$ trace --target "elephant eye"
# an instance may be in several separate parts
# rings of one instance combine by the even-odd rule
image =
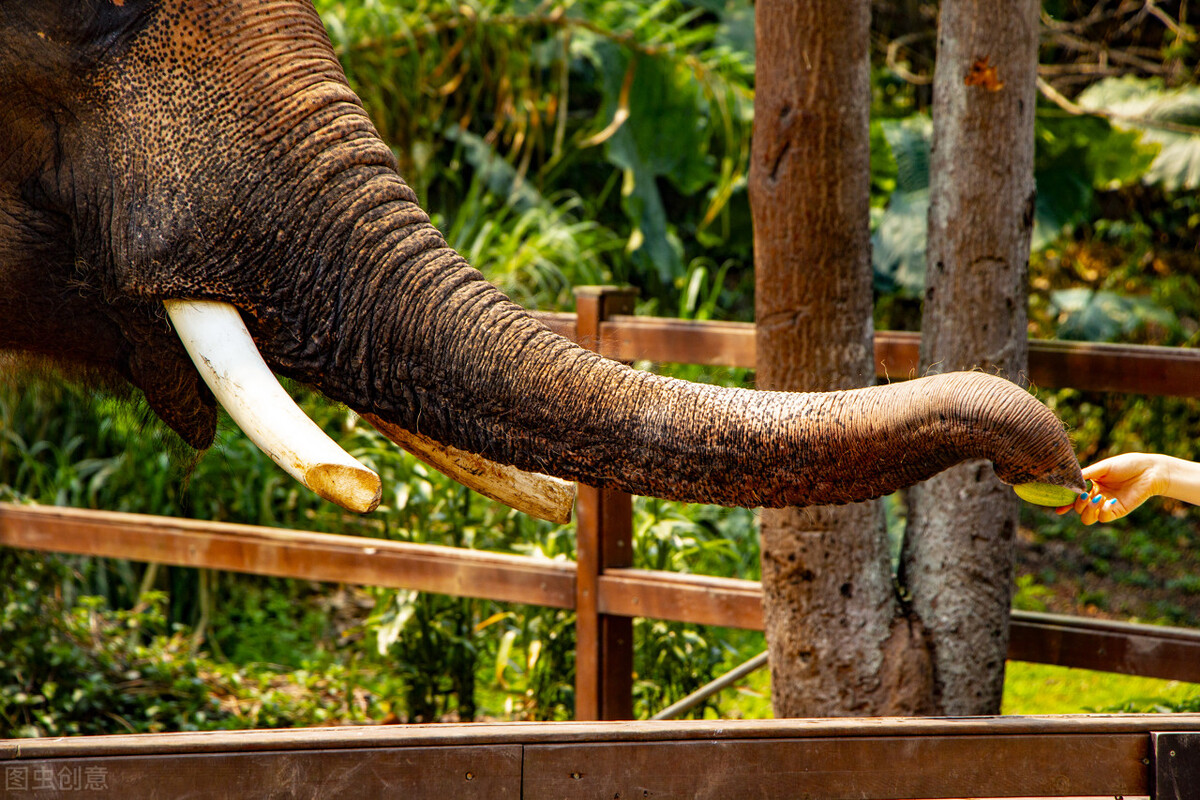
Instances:
[[[0,23],[0,43],[12,36],[36,37],[37,42],[43,45],[56,44],[70,49],[73,60],[83,62],[119,47],[123,41],[145,25],[158,5],[150,0],[54,0],[24,3],[20,0],[0,0],[0,10],[4,10],[3,19]]]
[[[144,26],[150,20],[155,4],[144,0],[91,0],[91,13],[84,16],[80,21],[82,25],[77,41],[86,46],[99,47],[109,50],[118,46]]]

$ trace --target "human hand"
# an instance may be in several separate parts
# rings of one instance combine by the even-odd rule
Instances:
[[[1075,504],[1056,508],[1057,514],[1065,514],[1073,509],[1078,512],[1083,523],[1089,525],[1099,522],[1107,523],[1126,515],[1151,497],[1165,493],[1170,483],[1170,475],[1163,457],[1154,454],[1138,453],[1125,453],[1096,463],[1083,470],[1083,477],[1092,481],[1090,491],[1076,499]]]

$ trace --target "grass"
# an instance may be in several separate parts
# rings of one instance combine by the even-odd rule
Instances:
[[[1151,712],[1173,710],[1184,702],[1200,700],[1200,684],[1196,684],[1021,662],[1008,662],[1002,707],[1002,713],[1007,715],[1066,714],[1123,711]]]
[[[1188,710],[1200,703],[1200,684],[1022,662],[1010,661],[1007,665],[1001,713],[1005,715],[1044,715],[1098,713],[1146,713]],[[730,719],[772,719],[769,670],[761,669],[719,695],[720,717]],[[710,710],[705,716],[712,719],[717,716]]]

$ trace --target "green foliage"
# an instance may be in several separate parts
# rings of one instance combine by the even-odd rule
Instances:
[[[760,568],[754,511],[744,509],[733,509],[714,506],[680,504],[647,497],[639,497],[635,499],[634,564],[638,568],[702,574],[729,575],[752,579],[757,577]]]
[[[487,639],[496,645],[486,660],[491,668],[489,688],[503,694],[502,711],[507,716],[525,719],[571,719],[574,710],[575,618],[573,614],[544,614],[530,608],[523,608],[518,611],[498,611],[476,625],[476,633],[497,625],[500,637]]]
[[[434,722],[446,718],[453,709],[461,719],[472,720],[475,716],[475,690],[476,648],[472,637],[474,617],[472,600],[437,598],[406,589],[389,593],[391,601],[381,612],[367,620],[375,628],[380,656],[389,656],[406,688],[405,704],[410,722]],[[458,604],[460,609],[446,610],[446,603]]]
[[[1157,148],[1143,144],[1139,133],[1121,131],[1098,117],[1065,115],[1045,108],[1036,117],[1035,179],[1037,187],[1033,249],[1046,248],[1072,226],[1092,217],[1095,190],[1130,185],[1150,175]],[[891,178],[894,186],[883,213],[875,215],[872,242],[876,289],[883,294],[898,292],[919,296],[924,286],[926,231],[929,198],[932,122],[926,115],[915,115],[898,119],[886,119],[873,123],[872,147],[885,148],[890,157],[873,154],[872,169],[884,182]]]
[[[1022,575],[1017,578],[1015,591],[1012,604],[1013,608],[1026,611],[1047,612],[1047,600],[1052,594],[1051,590],[1036,581],[1033,575]]]
[[[445,232],[448,243],[485,274],[514,301],[532,310],[545,305],[554,308],[569,307],[573,302],[572,287],[579,285],[594,285],[612,281],[604,259],[621,246],[612,232],[594,222],[581,219],[582,201],[570,194],[553,203],[525,185],[518,185],[514,175],[507,180],[495,176],[507,166],[485,145],[469,134],[459,134],[469,144],[482,167],[451,220],[433,219]]]
[[[1033,249],[1041,249],[1049,245],[1065,230],[1094,215],[1095,191],[1133,184],[1146,175],[1154,159],[1156,148],[1141,143],[1139,133],[1116,130],[1106,121],[1097,117],[1066,115],[1054,109],[1041,109],[1035,120],[1035,171],[1038,193],[1036,203]]]
[[[1004,714],[1153,713],[1173,711],[1190,711],[1200,707],[1200,694],[1196,685],[1179,682],[1021,662],[1009,662],[1007,671],[1002,708]]]
[[[644,717],[654,714],[717,677],[717,669],[723,665],[725,653],[720,641],[709,636],[704,628],[659,620],[637,620],[635,633],[634,696],[635,716]],[[690,711],[690,716],[704,718],[704,704]]]
[[[592,220],[621,245],[603,250],[612,258],[611,275],[643,287],[647,297],[675,307],[691,261],[702,255],[718,262],[749,257],[750,246],[744,185],[748,166],[753,68],[745,47],[752,42],[752,9],[743,2],[694,4],[668,1],[642,5],[615,0],[582,0],[553,6],[514,0],[492,3],[429,0],[410,6],[387,2],[354,5],[328,1],[317,3],[349,77],[385,138],[393,143],[405,175],[435,214],[450,221],[470,198],[473,172],[483,173],[489,189],[503,197],[510,193],[495,186],[497,177],[514,187],[518,196],[557,197],[568,191],[581,198],[578,217]],[[459,153],[467,156],[465,178],[459,178]]]
[[[114,612],[105,610],[101,598],[85,597],[68,606],[55,591],[66,577],[67,567],[58,559],[37,557],[0,547],[0,627],[0,638],[5,644],[0,654],[0,736],[65,735],[114,731],[197,730],[218,712],[195,666],[187,664],[188,639],[166,633],[162,595],[146,595],[134,609]]]
[[[1085,287],[1055,291],[1050,296],[1051,307],[1060,317],[1057,335],[1059,339],[1094,341],[1126,341],[1130,336],[1148,325],[1157,325],[1170,332],[1180,333],[1179,321],[1172,312],[1146,297],[1126,297],[1110,291],[1096,291]]]
[[[873,123],[882,134],[877,142],[873,136],[872,145],[890,154],[890,163],[884,162],[884,169],[891,173],[894,168],[894,188],[883,214],[879,215],[872,238],[872,254],[876,291],[886,294],[901,292],[918,297],[924,288],[926,228],[930,195],[930,144],[932,136],[932,123],[928,116],[915,115],[910,117]]]
[[[364,664],[353,655],[341,661],[326,654],[293,667],[250,662],[215,661],[195,649],[196,642],[185,626],[167,624],[165,595],[155,592],[146,594],[130,609],[112,609],[99,597],[83,596],[68,604],[58,590],[71,570],[67,559],[0,548],[0,634],[6,646],[0,656],[0,738],[34,736],[284,727],[385,720],[403,687],[382,664]],[[256,629],[263,634],[288,630],[276,619]],[[243,620],[245,628],[260,624]]]
[[[1160,149],[1143,177],[1147,183],[1158,184],[1171,191],[1200,189],[1200,87],[1187,86],[1176,89],[1166,89],[1160,80],[1140,78],[1130,75],[1103,79],[1087,89],[1078,97],[1078,103],[1085,108],[1112,115],[1113,123],[1120,127],[1141,132],[1142,141],[1158,145]]]
[[[260,662],[293,666],[318,660],[326,653],[321,646],[337,632],[331,628],[330,613],[336,596],[327,600],[310,585],[282,579],[241,580],[233,575],[208,573],[208,591],[219,600],[219,613],[214,613],[206,631],[201,631],[209,648],[235,664]]]
[[[604,130],[588,141],[603,139],[607,160],[622,172],[621,205],[632,224],[628,248],[640,270],[655,272],[662,285],[671,285],[683,272],[683,246],[670,226],[658,184],[659,177],[671,181],[683,195],[693,195],[716,181],[716,174],[709,153],[711,132],[695,124],[706,99],[689,72],[676,69],[673,64],[627,52],[611,41],[595,39],[574,45],[575,52],[587,60],[597,72],[604,101],[600,116],[608,121]]]

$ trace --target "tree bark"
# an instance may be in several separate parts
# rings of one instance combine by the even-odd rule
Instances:
[[[858,388],[873,382],[872,278],[869,243],[869,0],[761,0],[756,4],[757,72],[754,137],[749,188],[755,233],[758,387],[788,391]],[[873,502],[849,506],[764,510],[762,517],[762,560],[766,632],[769,643],[775,716],[911,714],[913,691],[929,684],[923,649],[910,646],[922,637],[898,615],[881,504]]]
[[[1039,3],[1035,0],[996,3],[988,0],[946,0],[942,3],[934,87],[928,251],[921,360],[924,373],[976,368],[1020,380],[1027,368],[1027,319],[1026,280],[1034,206],[1033,132]],[[936,710],[943,715],[999,713],[1007,646],[1017,500],[995,477],[988,462],[963,463],[910,491],[910,524],[902,554],[901,577],[912,595],[914,612],[929,633],[936,679]]]

